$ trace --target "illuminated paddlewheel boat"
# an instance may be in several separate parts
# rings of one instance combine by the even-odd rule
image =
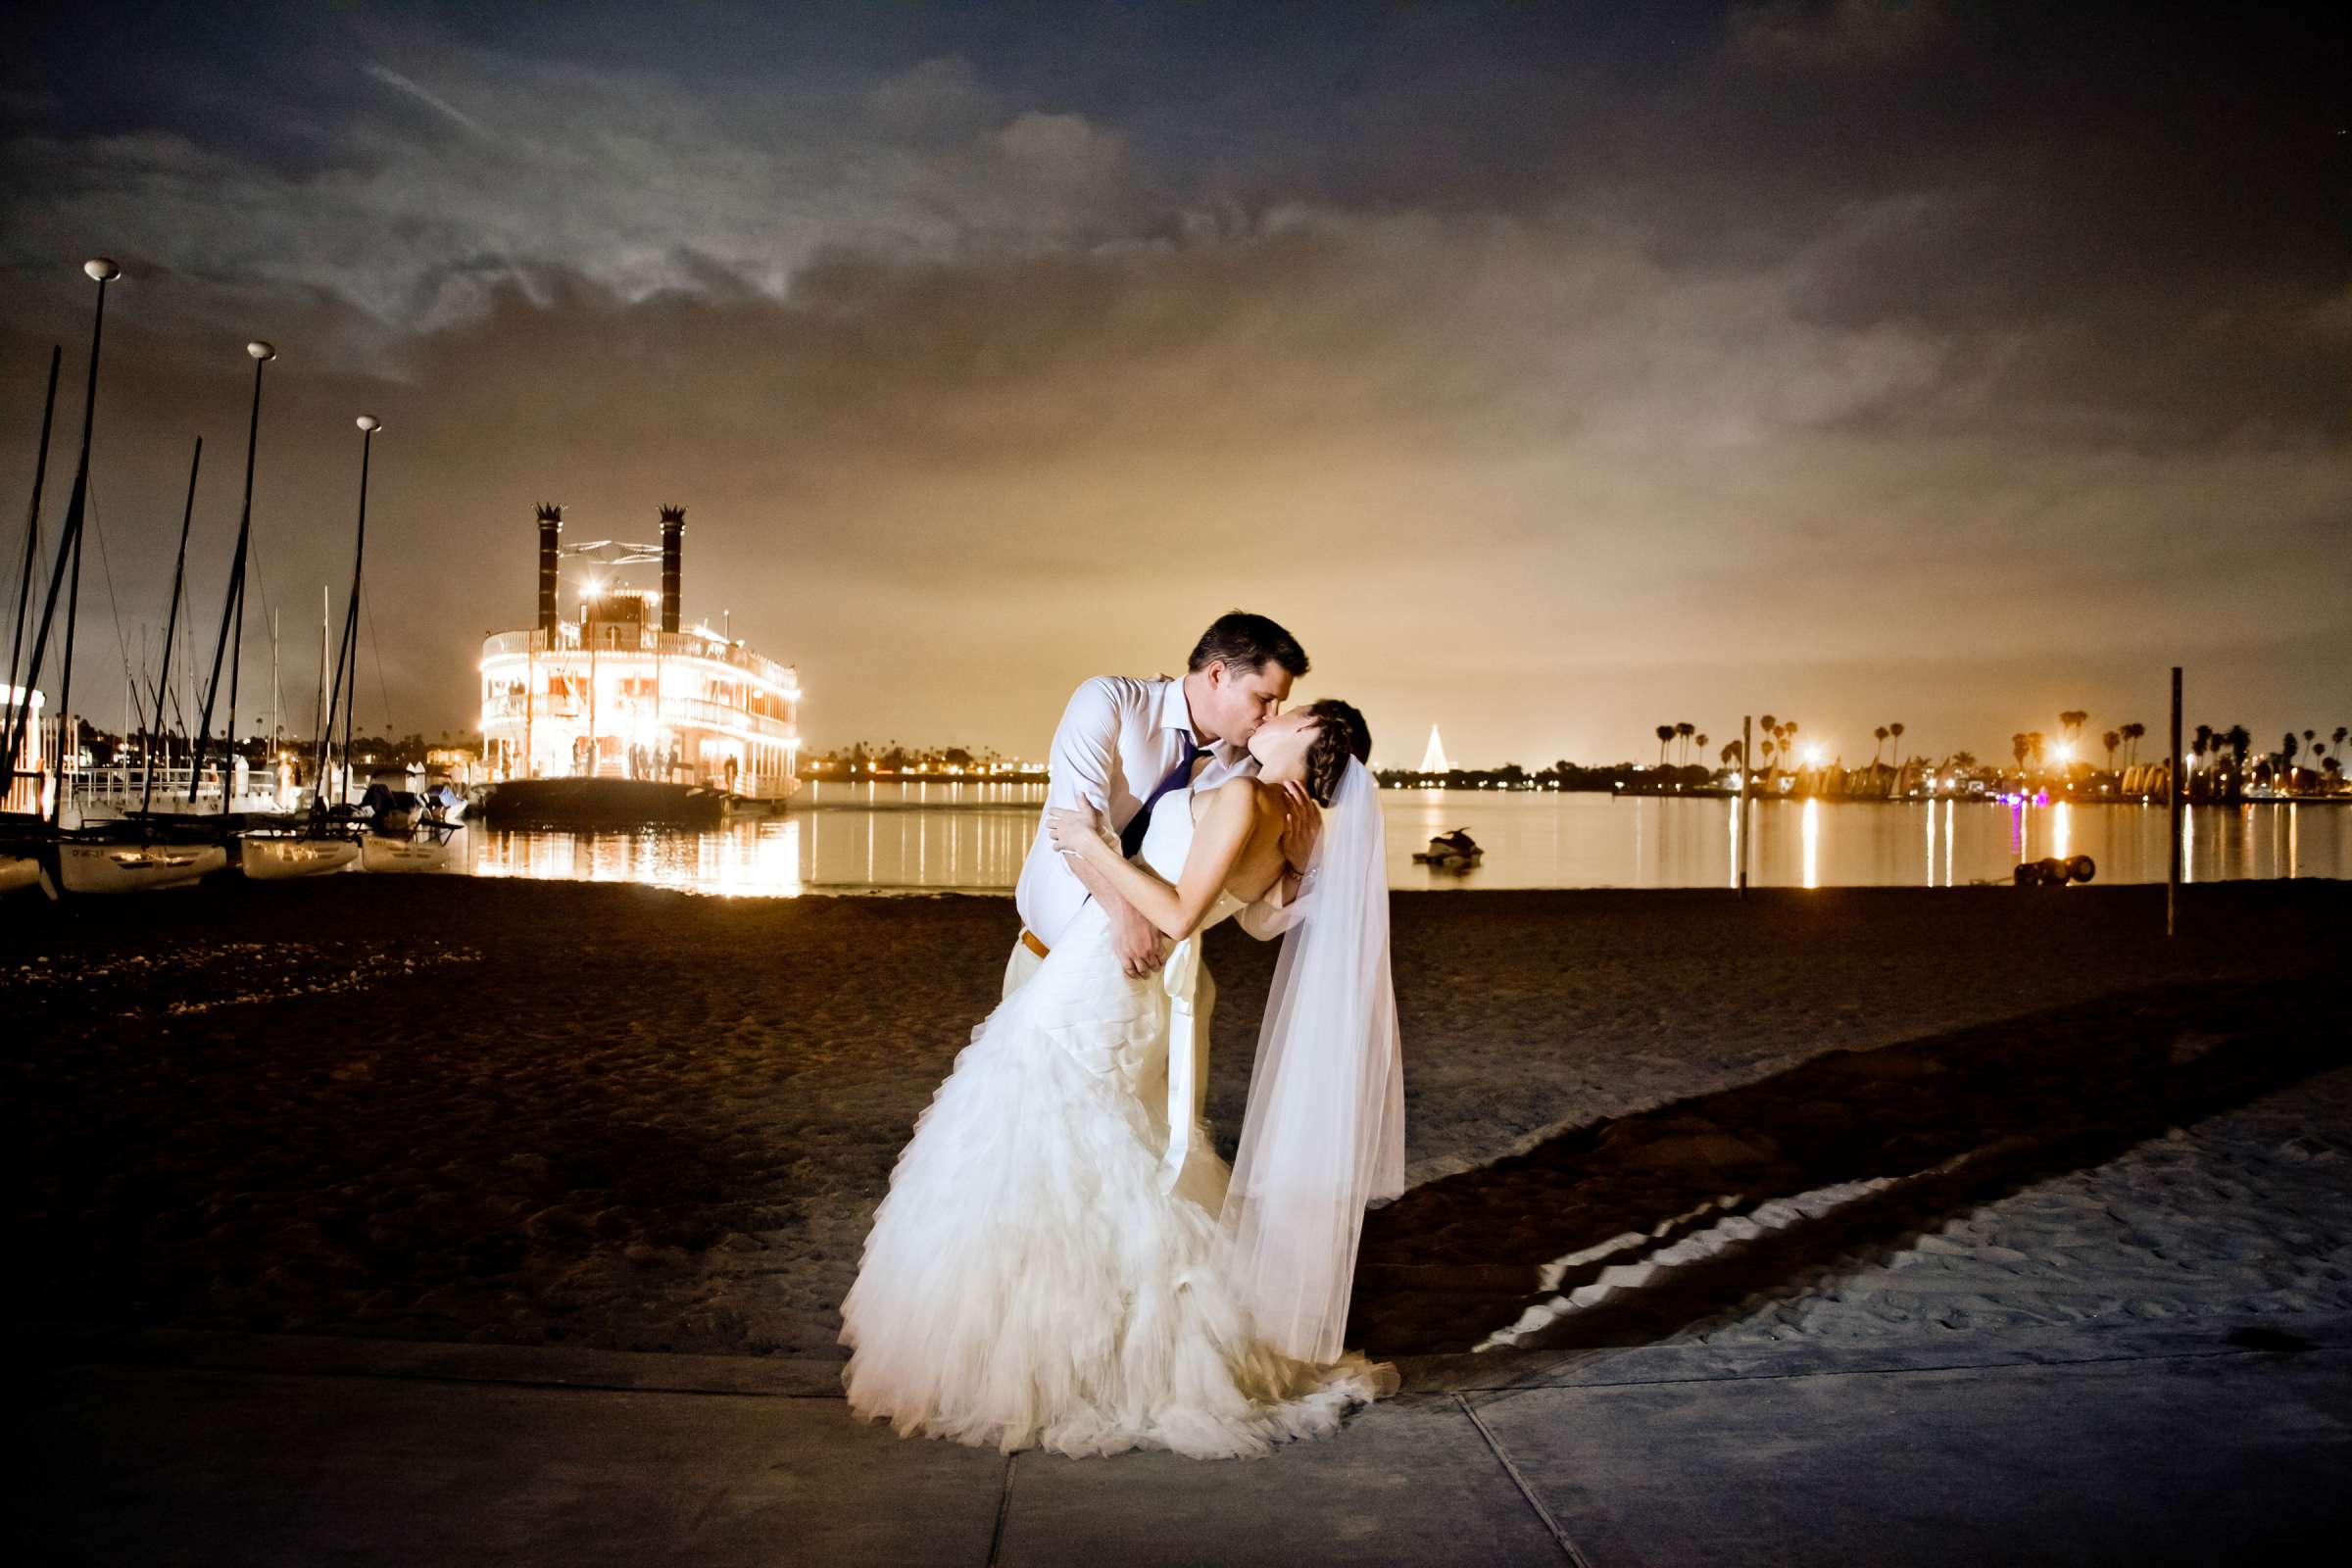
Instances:
[[[599,556],[599,567],[661,561],[661,588],[647,591],[594,579],[578,592],[576,619],[561,614],[562,508],[539,506],[539,618],[532,629],[494,634],[485,641],[480,664],[483,763],[491,785],[479,812],[495,825],[593,828],[646,825],[709,826],[736,812],[773,810],[799,789],[797,710],[801,694],[796,672],[705,624],[681,624],[679,589],[684,508],[662,507],[661,549],[603,541],[572,548],[572,556]]]

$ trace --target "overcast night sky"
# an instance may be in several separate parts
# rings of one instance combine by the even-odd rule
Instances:
[[[263,602],[283,609],[287,705],[309,725],[320,583],[345,584],[360,456],[354,415],[378,415],[368,579],[384,677],[364,666],[362,729],[470,729],[480,637],[532,620],[534,501],[566,503],[566,539],[655,539],[658,503],[687,505],[685,606],[802,670],[806,736],[1043,749],[1067,688],[1089,672],[1174,670],[1202,623],[1237,605],[1285,620],[1315,661],[1298,695],[1345,694],[1367,710],[1386,763],[1415,761],[1433,721],[1470,763],[1645,758],[1661,720],[1734,737],[1741,711],[1777,711],[1855,762],[1892,718],[1921,752],[1997,754],[2067,708],[2161,729],[2167,665],[2188,666],[2189,718],[2278,733],[2352,721],[2352,109],[2345,24],[2323,11],[1980,4],[1543,5],[85,7],[23,24],[0,73],[0,532],[12,593],[50,343],[66,345],[46,516],[60,520],[73,468],[96,254],[115,256],[97,427],[76,706],[120,723],[122,640],[161,626],[191,440],[207,441],[190,567],[208,644],[236,521],[253,336],[278,345],[263,404],[249,679]]]

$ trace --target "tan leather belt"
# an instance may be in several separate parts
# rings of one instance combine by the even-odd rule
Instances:
[[[1020,942],[1042,959],[1050,956],[1050,949],[1034,933],[1025,928],[1020,933]]]

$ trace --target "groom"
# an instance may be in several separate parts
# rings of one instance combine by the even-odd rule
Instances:
[[[1182,678],[1093,677],[1077,687],[1053,737],[1047,809],[1090,808],[1117,833],[1129,858],[1137,852],[1153,803],[1169,789],[1184,787],[1196,759],[1207,760],[1191,783],[1204,789],[1258,768],[1246,744],[1289,696],[1293,680],[1309,669],[1307,657],[1287,630],[1265,616],[1236,611],[1221,616],[1200,637]],[[1057,853],[1049,834],[1038,832],[1016,886],[1016,906],[1024,925],[1004,970],[1004,995],[1009,996],[1029,979],[1089,899],[1101,904],[1109,917],[1113,947],[1131,979],[1151,974],[1165,960],[1162,935],[1085,861]],[[1295,815],[1284,836],[1285,855],[1302,870],[1319,822]]]

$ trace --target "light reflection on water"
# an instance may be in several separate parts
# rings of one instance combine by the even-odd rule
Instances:
[[[1758,887],[1949,886],[2007,881],[2019,859],[2091,855],[2099,882],[2162,882],[2170,841],[2161,806],[1756,801],[1748,843],[1728,800],[1479,791],[1384,791],[1390,884],[1395,888],[1736,887],[1742,851],[1750,858],[1750,884]],[[466,829],[458,859],[474,874],[644,883],[721,895],[1011,890],[1039,821],[1042,783],[812,786],[785,817],[703,833],[571,834]],[[2296,876],[2352,877],[2352,808],[2258,803],[2190,808],[2183,830],[2184,875],[2191,881]],[[1483,863],[1465,872],[1416,864],[1410,858],[1434,834],[1465,827],[1487,851]]]

